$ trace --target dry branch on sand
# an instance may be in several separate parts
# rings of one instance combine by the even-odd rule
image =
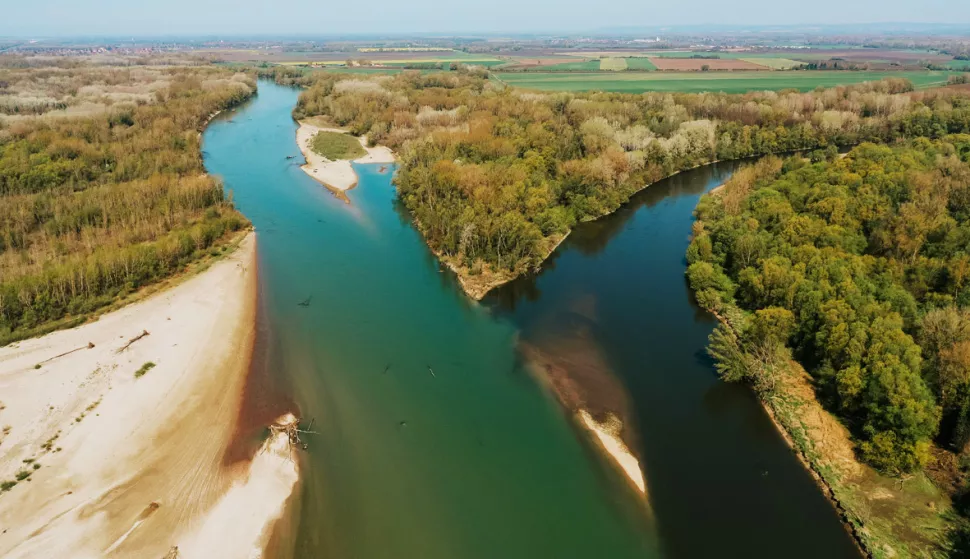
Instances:
[[[51,361],[78,351],[85,349],[92,349],[96,346],[93,343],[89,342],[87,344],[62,353],[49,358],[42,361],[38,363],[38,366]]]
[[[132,344],[145,337],[149,335],[149,333],[147,330],[143,330],[143,332],[135,337],[131,339],[122,347],[118,349],[116,353],[121,353],[128,349]]]

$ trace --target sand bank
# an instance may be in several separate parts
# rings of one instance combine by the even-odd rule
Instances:
[[[358,178],[352,166],[352,162],[361,163],[391,163],[395,161],[394,156],[390,149],[382,146],[374,147],[367,147],[366,137],[358,138],[361,144],[367,152],[366,155],[354,160],[330,160],[314,152],[310,146],[312,139],[320,131],[347,133],[342,129],[317,126],[301,120],[297,133],[297,143],[307,163],[300,167],[305,172],[331,190],[342,193],[356,186]]]
[[[610,416],[613,422],[598,423],[586,410],[580,410],[578,414],[579,420],[594,436],[600,447],[611,456],[614,462],[623,472],[641,494],[646,494],[646,486],[639,462],[617,434],[621,426],[614,416]]]
[[[625,428],[623,419],[630,416],[628,396],[625,389],[612,372],[598,347],[587,335],[579,332],[572,336],[566,336],[553,343],[547,343],[542,347],[521,341],[519,348],[537,379],[551,392],[612,466],[628,480],[633,488],[647,501],[647,488],[640,462],[631,447],[635,438],[629,428]]]
[[[276,451],[275,440],[253,459],[227,465],[224,459],[236,426],[255,330],[256,277],[254,237],[250,234],[234,253],[178,285],[84,325],[0,348],[0,424],[6,432],[0,443],[0,482],[31,474],[0,495],[0,556],[10,559],[33,557],[164,557],[174,546],[180,546],[180,557],[254,557],[293,488],[296,478],[295,465]],[[153,363],[139,378],[135,374]]]

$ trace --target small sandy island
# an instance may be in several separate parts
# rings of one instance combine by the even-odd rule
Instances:
[[[254,456],[228,465],[225,457],[237,425],[255,330],[256,285],[255,240],[251,233],[232,254],[176,286],[76,328],[0,348],[0,480],[6,488],[0,495],[0,556],[8,559],[46,557],[69,558],[124,557],[259,558],[299,478],[296,463],[290,458],[286,435],[276,431]],[[281,424],[294,421],[293,416],[280,418]]]
[[[300,125],[297,131],[297,143],[307,163],[300,168],[309,175],[334,192],[343,193],[357,185],[358,178],[352,166],[352,162],[361,163],[393,163],[395,160],[393,152],[388,148],[380,146],[374,147],[367,147],[366,137],[360,137],[359,141],[368,154],[354,160],[330,160],[318,154],[311,149],[310,145],[314,136],[320,131],[346,133],[346,130],[318,126],[307,121],[300,121]]]
[[[648,498],[647,486],[639,460],[625,439],[633,439],[621,418],[630,415],[626,392],[610,370],[597,347],[584,335],[562,339],[557,345],[542,347],[521,341],[519,348],[537,379],[547,387],[589,437],[590,442],[596,446],[636,492],[647,502]]]

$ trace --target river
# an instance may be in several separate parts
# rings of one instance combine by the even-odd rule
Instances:
[[[302,172],[291,112],[299,91],[261,80],[257,98],[212,122],[205,132],[203,153],[208,171],[222,177],[238,207],[257,227],[260,292],[259,332],[254,366],[259,378],[271,380],[249,397],[266,408],[274,390],[283,392],[314,425],[301,461],[303,481],[290,523],[277,544],[300,558],[360,558],[775,557],[858,557],[835,512],[784,443],[749,390],[718,382],[703,350],[713,319],[692,304],[682,275],[692,211],[701,193],[729,175],[732,165],[708,166],[651,186],[613,216],[577,228],[537,277],[523,278],[494,292],[481,304],[471,302],[438,263],[395,200],[391,169],[358,165],[359,183],[346,205]],[[588,348],[628,392],[648,485],[649,507],[636,497],[528,371],[519,350],[524,342],[548,350]]]

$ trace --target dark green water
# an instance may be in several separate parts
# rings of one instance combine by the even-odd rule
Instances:
[[[299,91],[262,81],[257,99],[214,123],[205,132],[204,155],[209,172],[222,176],[237,205],[256,226],[260,273],[260,330],[254,366],[288,392],[305,418],[316,418],[304,467],[295,534],[297,558],[416,558],[837,557],[853,555],[852,545],[831,509],[772,428],[748,391],[718,383],[702,351],[711,320],[691,305],[683,281],[683,258],[693,205],[719,172],[708,168],[655,187],[616,217],[579,229],[540,278],[528,278],[499,291],[484,305],[471,304],[437,263],[396,203],[390,175],[373,166],[358,166],[359,186],[349,194],[354,205],[345,205],[302,172],[290,113]],[[632,395],[645,455],[653,513],[649,513],[572,428],[557,404],[539,388],[516,354],[518,339],[554,344],[573,335],[577,296],[583,296],[585,329]]]

